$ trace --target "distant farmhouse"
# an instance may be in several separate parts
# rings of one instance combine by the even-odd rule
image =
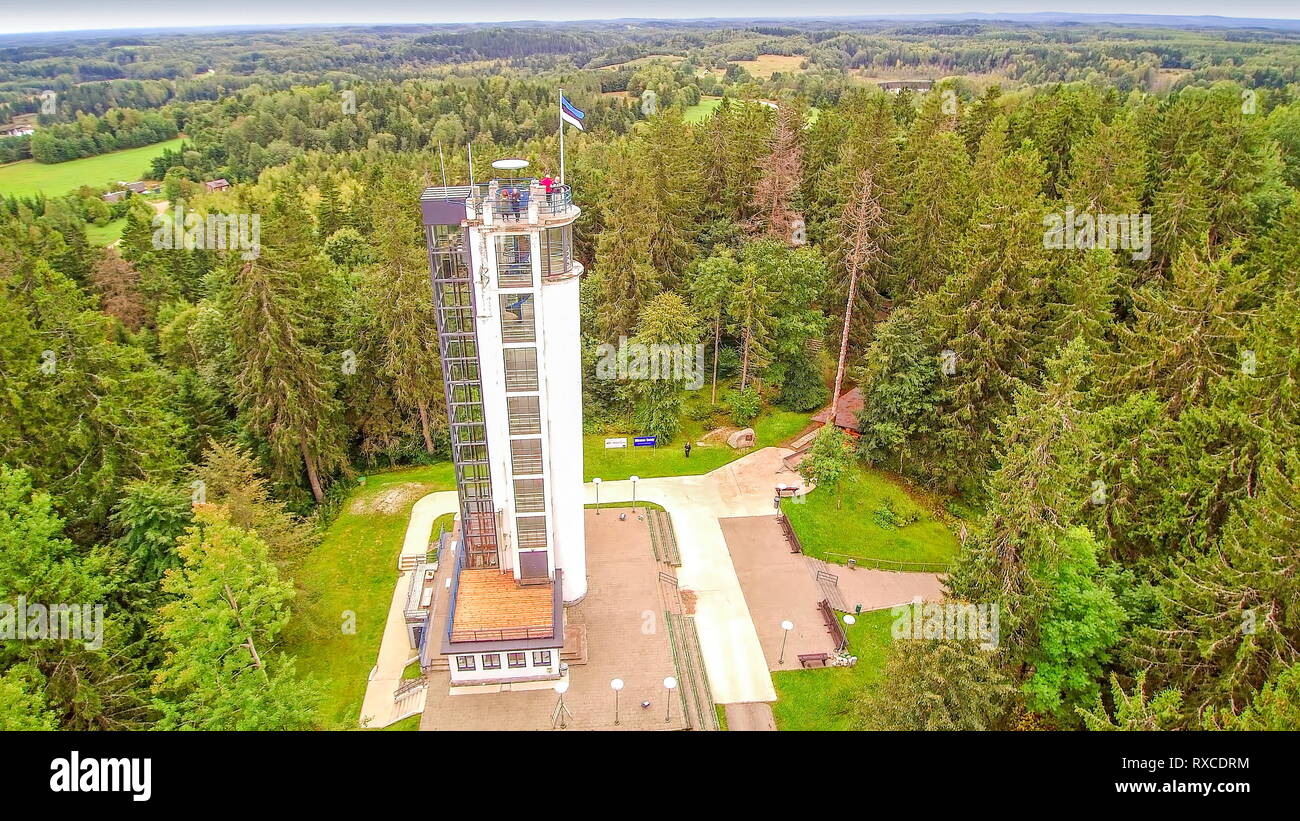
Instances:
[[[129,183],[122,183],[126,190],[134,194],[147,194],[158,193],[161,189],[161,184],[153,181],[138,181]]]
[[[115,203],[124,199],[127,195],[127,191],[123,190],[110,192],[101,196],[102,200],[108,203]]]
[[[881,89],[897,94],[906,89],[919,92],[925,92],[931,90],[934,83],[930,80],[921,80],[917,81],[889,81],[879,82],[878,84]]]
[[[12,125],[0,129],[0,137],[15,137],[31,135],[35,132],[32,127],[24,125]]]
[[[232,186],[225,178],[204,182],[205,189],[209,193],[220,191],[227,189]]]

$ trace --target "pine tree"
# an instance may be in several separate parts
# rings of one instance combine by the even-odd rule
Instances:
[[[1185,694],[1189,711],[1228,709],[1239,713],[1267,680],[1300,661],[1300,554],[1295,547],[1295,534],[1300,527],[1300,455],[1293,451],[1279,456],[1262,473],[1259,496],[1244,503],[1226,526],[1215,550],[1202,553],[1190,552],[1178,560],[1164,584],[1172,627],[1140,631],[1134,653],[1137,665],[1150,666],[1159,685],[1177,687]]]
[[[1024,662],[1026,652],[1037,642],[1038,622],[1046,606],[1034,564],[1050,567],[1060,552],[1058,544],[1077,519],[1091,488],[1087,473],[1090,444],[1082,387],[1089,371],[1082,341],[1073,341],[1050,363],[1042,389],[1019,388],[1012,411],[999,426],[999,466],[987,481],[988,506],[973,540],[967,544],[947,582],[952,594],[966,601],[1001,602],[1003,643],[1014,660]]]
[[[235,398],[251,429],[267,440],[278,468],[287,476],[294,475],[293,464],[303,464],[315,500],[324,500],[323,476],[346,464],[341,435],[341,409],[333,394],[333,380],[322,353],[305,342],[310,323],[304,311],[304,279],[313,274],[318,264],[304,249],[306,219],[289,194],[282,192],[273,197],[261,228],[270,241],[263,244],[263,254],[252,260],[230,259],[232,286],[224,312],[233,324],[232,345],[238,369],[235,378]]]
[[[1038,363],[1034,346],[1045,320],[1044,294],[1048,264],[1042,236],[1042,216],[1046,207],[1039,188],[1043,173],[1041,161],[1031,148],[1005,152],[1005,123],[998,121],[986,133],[974,175],[983,181],[971,228],[960,248],[958,266],[927,309],[939,337],[939,348],[948,350],[955,372],[946,375],[939,441],[945,452],[949,485],[984,472],[991,454],[995,421],[1006,412],[1020,383],[1033,377]]]
[[[995,653],[981,649],[972,641],[912,639],[892,642],[878,686],[864,692],[855,703],[856,720],[861,729],[871,730],[982,731],[1002,728],[1015,691],[1008,678],[1000,669],[1000,660]]]
[[[1119,328],[1119,351],[1102,364],[1108,396],[1119,397],[1138,390],[1153,389],[1159,397],[1168,401],[1171,414],[1177,415],[1183,408],[1205,398],[1213,382],[1239,369],[1239,349],[1247,317],[1239,307],[1243,292],[1251,287],[1240,268],[1227,257],[1208,263],[1196,255],[1187,252],[1174,267],[1168,289],[1152,284],[1135,293],[1133,309],[1136,319],[1132,326]]]
[[[860,435],[858,451],[869,463],[877,463],[890,454],[897,454],[897,466],[900,473],[904,470],[905,457],[925,448],[917,441],[929,432],[937,398],[935,389],[940,376],[936,358],[928,346],[919,318],[909,308],[899,308],[877,327],[875,338],[865,353],[858,381],[863,398],[863,408],[859,416]]]
[[[130,331],[139,330],[149,313],[140,293],[140,275],[129,262],[123,259],[112,249],[108,249],[95,263],[91,270],[90,279],[94,291],[98,293],[103,312],[119,320]]]
[[[1115,304],[1121,275],[1113,252],[1102,249],[1089,249],[1080,259],[1067,261],[1051,285],[1049,329],[1043,338],[1044,346],[1055,347],[1079,337],[1095,352],[1102,352],[1115,323]]]
[[[686,367],[694,367],[694,349],[701,337],[697,315],[676,292],[665,292],[652,299],[642,311],[633,341],[650,355],[648,378],[630,378],[625,387],[639,429],[647,435],[656,436],[661,444],[670,442],[679,430],[682,396],[687,376]],[[656,354],[655,350],[675,350],[680,358],[690,357],[690,365],[680,360],[676,363]],[[664,372],[665,368],[681,367],[682,373]]]
[[[1107,711],[1100,695],[1097,700],[1097,706],[1091,710],[1075,708],[1084,723],[1085,728],[1092,731],[1139,731],[1144,732],[1175,729],[1180,720],[1182,696],[1176,689],[1166,689],[1148,699],[1145,670],[1137,675],[1131,695],[1125,692],[1115,674],[1110,674],[1114,712],[1113,718]]]
[[[361,367],[378,367],[391,383],[395,398],[402,405],[416,411],[426,453],[433,454],[431,408],[441,406],[437,401],[442,391],[435,313],[428,278],[428,263],[420,225],[413,210],[392,208],[392,198],[400,198],[400,192],[410,188],[409,182],[394,169],[384,177],[389,181],[376,201],[374,217],[377,238],[374,249],[378,262],[366,272],[364,295],[379,338],[376,353],[380,358],[374,363],[361,363]]]
[[[960,136],[951,131],[939,131],[924,139],[914,137],[915,170],[907,177],[908,186],[904,193],[906,211],[900,222],[898,265],[901,292],[905,294],[928,294],[936,290],[956,265],[956,253],[970,218],[973,201],[970,160]]]

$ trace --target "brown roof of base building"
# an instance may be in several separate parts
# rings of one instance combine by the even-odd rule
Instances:
[[[859,415],[864,407],[864,400],[859,388],[855,388],[841,395],[836,408],[836,418],[835,423],[837,427],[859,431]],[[824,424],[829,420],[831,407],[827,406],[812,417],[812,421]]]
[[[474,641],[474,634],[490,631],[503,631],[507,636],[519,629],[550,629],[553,624],[553,582],[524,586],[519,585],[512,574],[490,569],[465,569],[461,571],[453,622],[453,640],[463,636]]]

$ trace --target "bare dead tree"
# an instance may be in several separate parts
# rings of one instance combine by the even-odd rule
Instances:
[[[831,424],[834,424],[843,381],[851,322],[860,278],[870,274],[882,255],[879,238],[884,229],[884,222],[880,191],[875,182],[871,167],[867,166],[859,173],[856,184],[845,207],[842,219],[842,243],[845,250],[843,261],[848,280],[848,292],[834,386],[831,402]],[[878,299],[874,277],[865,277],[862,285],[873,305]]]
[[[795,240],[795,224],[802,221],[802,215],[791,207],[794,195],[802,180],[803,168],[803,150],[799,138],[802,116],[798,110],[789,106],[778,107],[776,128],[771,150],[759,163],[761,175],[754,192],[754,205],[757,215],[751,228],[765,236],[794,244]]]

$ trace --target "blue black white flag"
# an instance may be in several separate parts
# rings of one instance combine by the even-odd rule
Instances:
[[[585,117],[585,113],[572,104],[567,98],[561,95],[560,101],[561,107],[561,116],[562,120],[576,127],[580,130],[585,130],[583,124]]]

